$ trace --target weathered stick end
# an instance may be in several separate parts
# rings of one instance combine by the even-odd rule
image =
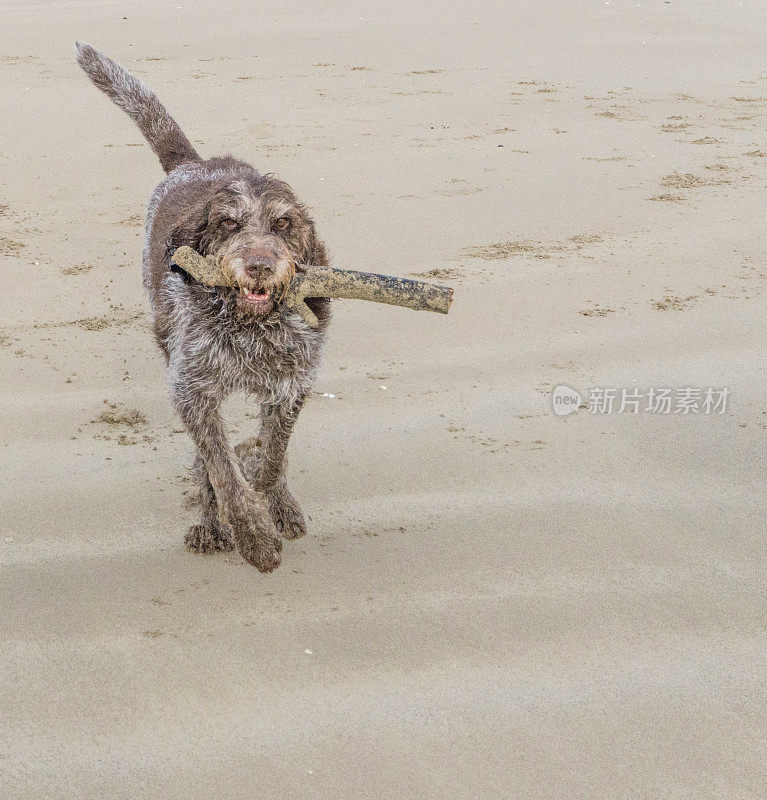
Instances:
[[[213,260],[204,257],[188,246],[181,246],[175,250],[172,261],[179,267],[186,272],[197,282],[210,286],[221,286],[233,288],[237,286],[235,278],[224,266]]]
[[[301,316],[306,324],[313,328],[317,328],[319,324],[319,320],[305,302],[305,298],[297,296],[289,291],[283,301],[284,305]]]
[[[303,301],[308,297],[323,297],[339,299],[356,299],[410,308],[414,310],[425,310],[448,314],[453,294],[452,288],[409,279],[326,267],[308,267],[305,272],[297,273],[286,296],[285,303],[299,314],[311,327],[316,327],[316,318]]]

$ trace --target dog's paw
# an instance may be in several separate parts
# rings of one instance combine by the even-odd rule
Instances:
[[[270,512],[275,525],[284,538],[292,540],[304,536],[307,532],[305,519],[302,510],[289,490],[284,480],[266,494]]]
[[[259,541],[254,539],[244,540],[238,548],[239,552],[243,559],[263,573],[268,573],[280,566],[281,560],[282,540],[278,537],[276,537],[269,542]]]
[[[262,572],[271,572],[281,564],[282,538],[273,521],[265,501],[261,501],[255,508],[250,508],[247,514],[238,514],[231,522],[233,532],[238,551],[245,560]]]
[[[201,524],[191,526],[185,537],[185,543],[186,547],[189,551],[201,554],[207,554],[219,551],[231,551],[234,547],[233,543],[226,533],[221,527]]]

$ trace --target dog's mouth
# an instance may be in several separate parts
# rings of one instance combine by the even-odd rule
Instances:
[[[263,316],[271,311],[273,306],[273,297],[271,291],[263,287],[259,287],[252,289],[241,287],[237,290],[236,299],[238,306],[258,316]]]

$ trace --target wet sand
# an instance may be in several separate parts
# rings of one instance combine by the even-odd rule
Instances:
[[[468,13],[462,4],[350,5],[177,2],[2,4],[0,142],[0,472],[0,783],[8,800],[287,798],[755,799],[766,795],[765,377],[767,146],[766,12],[753,2],[719,9],[709,3],[491,3]],[[234,555],[196,556],[183,551],[183,533],[194,520],[191,445],[167,399],[161,359],[153,344],[140,274],[143,211],[161,170],[137,131],[79,72],[72,53],[76,37],[92,43],[151,84],[204,156],[231,152],[289,181],[311,208],[336,266],[408,276],[425,274],[456,289],[449,317],[339,301],[321,375],[291,443],[289,479],[311,522],[308,537],[285,546],[282,568],[264,577]],[[729,408],[720,415],[550,413],[550,392],[559,383],[575,387],[729,387]],[[226,411],[232,437],[251,436],[258,422],[254,403],[235,398]]]

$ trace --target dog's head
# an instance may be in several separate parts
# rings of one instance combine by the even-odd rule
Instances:
[[[238,288],[216,290],[238,316],[259,319],[267,317],[279,302],[294,275],[295,266],[311,262],[316,240],[312,221],[287,184],[269,175],[262,176],[254,172],[234,174],[230,180],[212,182],[203,203],[192,204],[196,211],[186,207],[186,218],[176,226],[168,243],[169,253],[182,244],[188,244],[204,256],[218,260],[236,279]]]

